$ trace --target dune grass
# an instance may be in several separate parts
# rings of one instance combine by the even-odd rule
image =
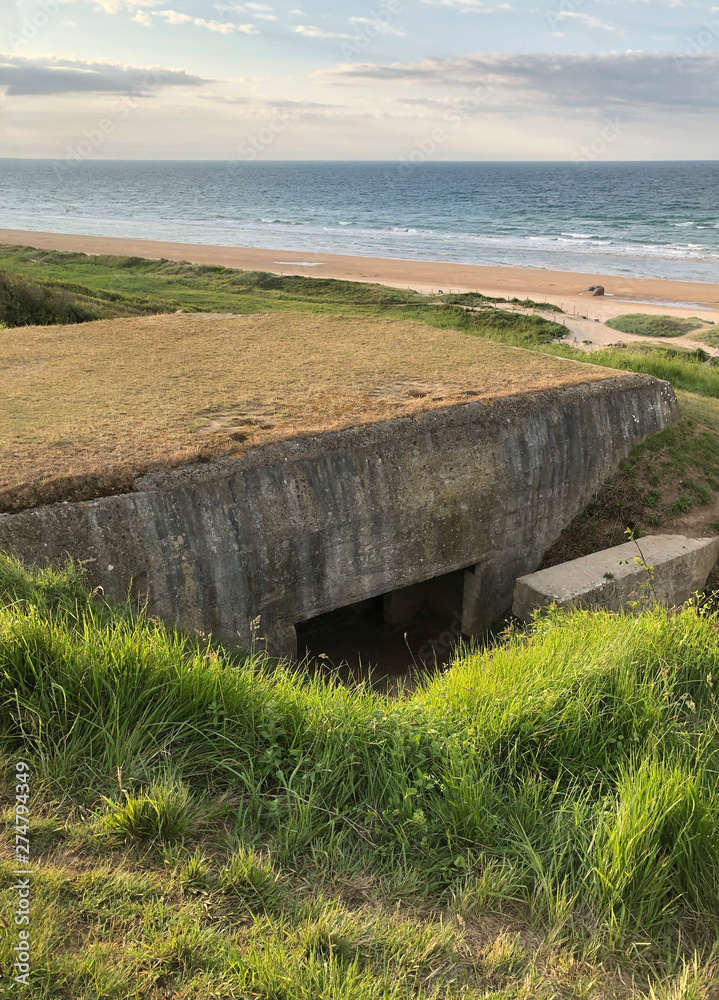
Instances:
[[[102,313],[96,306],[92,296],[74,294],[61,287],[30,282],[19,277],[0,270],[0,327],[13,327],[30,324],[78,323],[98,318]]]
[[[674,388],[709,397],[719,398],[719,367],[706,364],[706,354],[700,350],[687,352],[652,345],[634,344],[623,346],[612,346],[587,353],[567,345],[556,344],[547,346],[540,345],[541,350],[551,354],[626,371],[642,372],[670,382]]]
[[[47,305],[41,323],[61,323],[178,312],[203,312],[248,315],[269,311],[285,313],[323,313],[372,319],[403,319],[474,334],[515,346],[531,347],[550,343],[566,333],[564,328],[546,317],[515,311],[514,306],[561,312],[560,308],[525,300],[488,297],[479,292],[448,295],[431,295],[369,283],[235,270],[218,266],[120,256],[91,255],[0,245],[0,267],[14,289],[21,284],[28,294],[15,298],[4,322],[9,326],[31,325],[39,322],[25,300],[40,299]],[[75,302],[82,313],[73,318],[64,306],[53,315],[51,305]]]
[[[10,281],[23,282],[27,291],[34,289],[35,297],[71,299],[81,304],[89,314],[69,321],[62,312],[54,319],[49,310],[42,322],[75,322],[90,318],[112,318],[122,315],[146,315],[181,310],[189,312],[221,312],[250,314],[271,309],[286,312],[338,312],[353,315],[384,315],[393,311],[424,320],[441,312],[462,319],[467,308],[490,310],[516,304],[559,312],[560,308],[532,302],[486,296],[479,292],[450,295],[425,295],[411,290],[397,289],[378,284],[301,276],[286,276],[207,265],[134,257],[93,255],[0,245],[0,268]],[[555,325],[541,318],[509,312],[500,327],[513,344],[553,330]],[[26,325],[38,322],[21,296],[10,315],[0,320],[10,326]]]
[[[139,997],[390,998],[708,998],[719,985],[713,950],[719,931],[719,732],[715,690],[719,677],[719,623],[711,613],[691,607],[672,617],[656,607],[628,617],[596,612],[551,615],[528,636],[509,633],[496,649],[470,654],[405,697],[391,699],[364,688],[349,688],[172,633],[128,607],[109,608],[90,601],[75,571],[29,573],[5,557],[0,562],[0,734],[5,802],[12,800],[16,760],[30,765],[34,973],[25,997],[61,1000]],[[11,864],[1,863],[3,913],[12,901]],[[0,964],[9,966],[13,932],[0,936]]]
[[[658,315],[638,313],[616,316],[606,321],[605,325],[611,328],[622,332],[652,337],[681,337],[705,327],[710,328],[714,325],[699,318],[687,318],[664,315]]]
[[[719,325],[715,324],[713,326],[707,327],[698,334],[693,334],[690,339],[715,347],[719,346]]]

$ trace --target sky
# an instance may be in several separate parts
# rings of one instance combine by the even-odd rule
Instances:
[[[584,160],[719,159],[719,6],[688,0],[255,0],[0,0],[0,157],[143,159],[476,160]]]

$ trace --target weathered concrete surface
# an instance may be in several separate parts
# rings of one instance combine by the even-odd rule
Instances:
[[[615,611],[630,606],[635,602],[657,601],[670,607],[679,606],[705,587],[708,576],[719,555],[719,538],[692,539],[679,535],[652,535],[605,550],[522,577],[517,580],[512,611],[515,616],[525,621],[530,621],[534,610],[555,604],[561,607],[600,607]],[[645,567],[654,567],[651,575]]]
[[[645,375],[619,375],[588,383],[436,409],[416,415],[251,449],[244,456],[145,477],[135,483],[135,492],[84,502],[55,504],[0,518],[0,549],[12,550],[28,563],[59,562],[69,554],[83,563],[92,586],[101,585],[109,598],[122,599],[129,591],[148,597],[150,612],[185,629],[196,629],[242,645],[249,641],[249,622],[261,615],[260,631],[273,653],[294,653],[295,624],[334,609],[470,567],[473,586],[464,606],[467,631],[480,631],[511,608],[514,580],[538,567],[543,554],[635,444],[679,419],[679,409],[671,386]]]

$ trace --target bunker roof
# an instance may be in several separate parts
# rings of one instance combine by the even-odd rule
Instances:
[[[0,511],[16,510],[59,500],[81,499],[128,490],[135,478],[147,472],[239,453],[272,441],[380,421],[434,408],[619,377],[620,372],[499,344],[459,332],[406,321],[280,312],[237,316],[188,314],[116,319],[65,326],[29,327],[5,332],[0,338],[0,456]]]

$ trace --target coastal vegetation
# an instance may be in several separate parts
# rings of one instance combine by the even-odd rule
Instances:
[[[719,347],[719,324],[714,324],[710,327],[705,327],[701,333],[696,333],[692,335],[691,339],[701,342],[713,347]]]
[[[225,649],[203,637],[178,636],[130,605],[110,607],[87,593],[77,570],[28,572],[9,558],[0,560],[0,748],[5,800],[13,799],[16,761],[30,766],[34,962],[28,1000],[108,1000],[212,997],[470,1000],[709,998],[719,987],[714,945],[719,933],[719,791],[717,787],[719,622],[705,607],[689,607],[674,616],[650,607],[628,616],[598,612],[549,615],[528,634],[507,632],[493,649],[466,651],[449,670],[394,698]],[[12,910],[13,863],[0,861],[2,913]],[[11,968],[14,934],[0,934],[0,964]]]
[[[95,309],[91,296],[79,296],[61,287],[44,285],[34,282],[30,282],[4,271],[0,271],[0,326],[13,327],[30,324],[44,325],[50,323],[72,323],[83,322],[98,318],[99,310]]]
[[[683,416],[680,422],[637,446],[584,512],[567,527],[545,559],[548,566],[624,542],[624,530],[629,527],[641,535],[649,530],[711,535],[719,530],[719,368],[707,363],[707,354],[699,347],[695,352],[640,343],[591,351],[590,362],[623,370],[649,374],[670,382],[677,392]],[[556,344],[537,349],[576,360],[588,360],[587,354],[568,345]]]
[[[657,378],[670,382],[674,388],[713,398],[719,398],[719,367],[707,364],[708,354],[699,347],[695,351],[644,344],[635,343],[628,345],[615,345],[592,351],[590,355],[576,348],[563,344],[557,344],[542,348],[546,353],[627,371],[650,374]]]
[[[658,315],[637,313],[620,315],[606,320],[605,325],[621,332],[652,337],[676,337],[685,336],[695,331],[715,325],[698,318],[685,318],[666,315]]]
[[[530,300],[500,299],[474,293],[463,295],[426,295],[413,291],[376,284],[299,276],[285,276],[164,260],[83,254],[0,245],[0,275],[5,274],[7,283],[21,285],[24,291],[2,321],[9,326],[74,322],[134,315],[150,315],[179,311],[248,314],[270,311],[288,312],[328,312],[333,314],[405,318],[480,334],[491,327],[493,339],[525,347],[537,342],[549,343],[564,332],[553,321],[513,309],[518,308],[562,311]],[[49,302],[41,318],[25,302],[33,297]],[[65,307],[52,311],[52,301],[77,303],[77,318],[70,317]]]

